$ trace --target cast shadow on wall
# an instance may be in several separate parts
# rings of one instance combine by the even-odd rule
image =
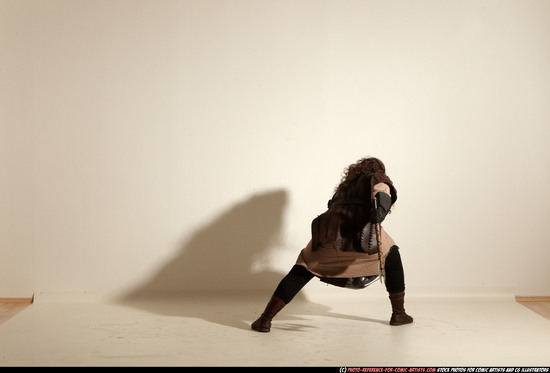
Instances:
[[[251,273],[251,268],[255,259],[274,248],[279,240],[287,196],[284,190],[276,190],[254,195],[228,209],[190,235],[180,248],[178,254],[152,277],[133,291],[134,295],[154,292],[189,293],[209,291],[266,289],[272,287],[281,274],[271,272]]]
[[[255,261],[276,249],[280,240],[287,195],[284,190],[275,190],[254,195],[230,208],[201,228],[182,244],[178,254],[149,279],[119,298],[117,302],[132,307],[163,315],[201,318],[207,321],[243,329],[250,329],[248,321],[259,315],[277,285],[285,274],[269,270],[254,272],[252,268]],[[351,316],[332,314],[326,306],[308,302],[301,292],[292,301],[292,315],[286,312],[286,318],[294,320],[301,319],[300,315],[319,314],[344,318],[355,318]],[[285,324],[287,329],[302,329],[303,325],[293,323]],[[249,294],[261,295],[252,299]],[[360,318],[367,321],[379,321]],[[220,304],[225,305],[220,310]]]

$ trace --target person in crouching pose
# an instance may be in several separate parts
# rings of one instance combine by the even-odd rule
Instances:
[[[389,324],[394,326],[412,323],[414,319],[406,313],[404,308],[405,286],[403,267],[398,247],[381,225],[397,199],[397,191],[391,180],[387,175],[383,162],[373,156],[359,160],[345,169],[342,179],[328,205],[328,209],[312,221],[312,236],[310,241],[300,253],[295,264],[284,278],[280,281],[261,316],[250,325],[252,329],[261,332],[270,332],[272,320],[296,295],[313,277],[318,277],[321,281],[344,288],[363,288],[380,277],[379,264],[383,270],[386,288],[392,308],[392,313]]]

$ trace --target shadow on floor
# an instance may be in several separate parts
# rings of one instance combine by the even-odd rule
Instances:
[[[272,271],[253,272],[252,267],[255,262],[280,247],[283,218],[288,194],[283,190],[276,190],[254,195],[230,208],[192,235],[181,247],[178,254],[149,279],[118,299],[117,303],[162,315],[200,318],[210,322],[242,329],[250,329],[250,324],[263,310],[274,289],[285,274]],[[328,307],[309,302],[301,292],[281,314],[285,321],[302,319],[308,315],[323,315],[342,318],[357,318],[352,316],[331,313]],[[288,324],[288,329],[304,329],[294,324]],[[365,321],[380,322],[384,321],[360,318]],[[228,305],[220,310],[220,303]]]

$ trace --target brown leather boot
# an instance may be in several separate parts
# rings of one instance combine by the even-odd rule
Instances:
[[[269,332],[271,327],[271,322],[274,316],[286,305],[283,300],[273,295],[269,301],[264,311],[261,315],[256,321],[252,323],[251,328],[257,331],[262,332]]]
[[[404,305],[404,301],[405,291],[397,293],[389,293],[389,297],[392,307],[392,315],[390,321],[390,325],[396,326],[401,325],[408,324],[413,322],[413,318],[405,313]]]

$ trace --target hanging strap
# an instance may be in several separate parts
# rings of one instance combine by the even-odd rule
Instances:
[[[375,223],[376,237],[377,244],[378,248],[378,263],[379,277],[382,284],[385,284],[385,273],[384,264],[382,260],[382,251],[381,238],[381,224],[379,223]],[[376,197],[377,196],[373,196],[373,205],[374,209],[378,209],[378,201]],[[372,187],[371,185],[371,190],[373,190]]]
[[[382,284],[385,284],[385,273],[384,262],[382,261],[381,254],[381,240],[380,223],[376,223],[376,231],[378,250],[378,254],[379,274],[380,280]]]

